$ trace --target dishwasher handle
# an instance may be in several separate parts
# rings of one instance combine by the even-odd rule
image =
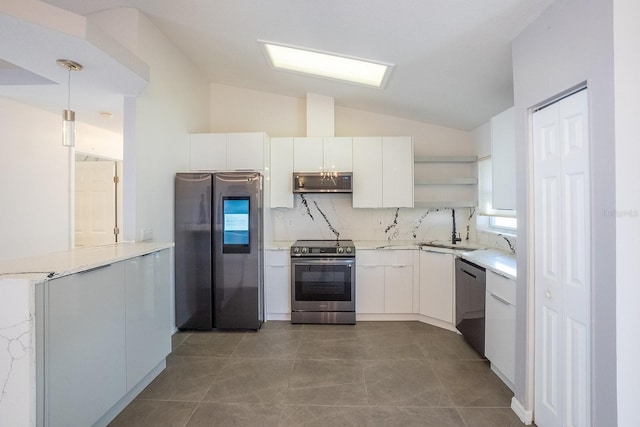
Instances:
[[[461,271],[474,278],[475,279],[477,279],[477,276],[475,275],[463,268],[460,268]]]

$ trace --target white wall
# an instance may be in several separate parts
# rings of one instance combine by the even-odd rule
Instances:
[[[73,150],[61,145],[61,116],[4,98],[0,98],[0,179],[0,192],[2,199],[0,214],[0,260],[12,259],[68,249],[70,244],[71,233],[70,228],[70,185],[71,179],[70,166],[74,160]]]
[[[304,98],[297,98],[219,84],[211,83],[210,90],[209,132],[266,132],[270,137],[306,136],[306,102]]]
[[[154,240],[170,242],[174,240],[173,228],[174,178],[176,172],[188,169],[188,133],[205,131],[208,127],[209,107],[209,81],[151,22],[146,16],[132,8],[119,8],[98,13],[89,17],[90,21],[122,43],[150,67],[150,77],[148,85],[138,97],[125,99],[124,144],[124,240],[140,240],[143,229],[152,230]],[[123,31],[123,22],[128,23]]]
[[[638,244],[640,240],[640,169],[637,164],[640,157],[640,145],[637,140],[640,133],[640,108],[638,102],[640,98],[640,84],[637,79],[640,74],[640,25],[640,3],[636,0],[615,0],[614,5],[615,107],[615,118],[616,234],[617,255],[616,260],[616,329],[618,420],[618,426],[630,426],[638,423],[637,392],[640,381],[640,370],[637,362],[640,346],[637,329],[640,324],[640,311],[637,306],[640,299],[640,287],[637,280]]]
[[[118,133],[99,128],[79,122],[76,126],[76,144],[75,149],[76,153],[80,153],[113,160],[123,160],[123,137],[122,133]]]
[[[591,215],[592,245],[592,353],[593,372],[592,391],[592,425],[616,425],[616,229],[615,216],[604,214],[615,206],[615,171],[614,153],[616,148],[614,128],[613,77],[613,33],[612,0],[563,0],[555,2],[513,41],[513,61],[516,134],[518,245],[516,384],[515,394],[520,403],[532,409],[532,354],[527,345],[529,318],[528,306],[529,285],[533,282],[529,264],[532,254],[529,250],[532,239],[531,219],[532,205],[528,185],[530,140],[528,123],[530,113],[528,109],[586,80],[589,89],[592,201]]]

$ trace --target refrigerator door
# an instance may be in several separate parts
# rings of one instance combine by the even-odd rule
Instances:
[[[175,179],[175,293],[176,325],[178,329],[212,329],[213,325],[212,265],[212,236],[211,217],[212,175],[208,173],[178,173]]]
[[[262,217],[263,202],[262,189],[262,178],[259,173],[251,172],[214,173],[214,191],[213,195],[214,217],[214,326],[219,329],[259,329],[263,320],[263,262]]]

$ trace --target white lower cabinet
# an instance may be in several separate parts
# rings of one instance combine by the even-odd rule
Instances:
[[[289,250],[265,250],[265,275],[264,279],[265,297],[267,320],[281,320],[290,316],[291,310],[291,293],[290,270],[290,257]]]
[[[408,314],[413,313],[413,250],[359,250],[356,254],[356,312],[364,314]]]
[[[48,426],[89,426],[95,423],[161,362],[171,351],[169,294],[170,290],[169,248],[148,255],[133,258],[52,280],[46,284],[44,295],[44,336],[44,380],[44,424]]]
[[[402,264],[389,265],[385,266],[384,279],[385,287],[384,291],[385,309],[385,313],[413,313],[413,267],[412,263],[406,263],[404,260]]]
[[[513,389],[513,385],[515,377],[515,352],[516,326],[516,286],[515,281],[487,270],[486,277],[486,300],[485,329],[485,357],[490,360],[493,371],[497,372],[509,387]]]
[[[120,262],[97,269],[52,280],[48,284],[48,305],[46,309],[45,334],[45,426],[91,426],[126,393],[125,290],[124,263]]]
[[[450,253],[445,253],[420,250],[420,301],[419,308],[420,314],[452,324],[454,320],[454,255]]]
[[[360,252],[357,252],[356,271],[356,313],[385,313],[385,267],[372,264],[364,264],[360,259]]]

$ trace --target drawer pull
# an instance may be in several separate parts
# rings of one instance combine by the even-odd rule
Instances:
[[[497,300],[502,303],[506,305],[512,305],[509,302],[502,298],[498,296],[491,292],[490,291],[490,295]]]

